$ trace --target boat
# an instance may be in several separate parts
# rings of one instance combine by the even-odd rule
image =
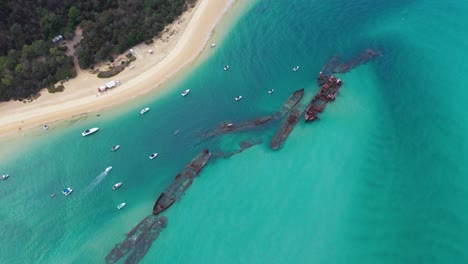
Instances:
[[[116,145],[112,147],[111,150],[113,152],[119,149],[120,147],[120,145]]]
[[[55,197],[56,194],[54,193],[52,193],[50,197],[52,198]]]
[[[173,135],[175,135],[179,134],[180,131],[179,130],[175,130],[173,133]]]
[[[49,128],[50,127],[46,124],[44,124],[43,127],[44,130],[48,130]]]
[[[184,90],[181,94],[184,98],[190,91],[190,89],[185,89],[187,90]]]
[[[209,46],[212,48],[216,47],[216,45],[217,44],[213,43]]]
[[[96,127],[94,128],[88,129],[82,132],[82,136],[84,137],[94,133],[98,131],[100,129]]]
[[[125,206],[126,204],[124,201],[122,204],[121,202],[118,206],[117,204],[117,209],[119,209],[119,210]]]
[[[299,66],[295,66],[293,69],[293,71],[295,71],[296,72],[299,68]]]
[[[114,184],[112,188],[114,190],[115,190],[119,188],[120,188],[120,187],[122,184],[122,182],[117,182],[119,183]]]
[[[147,107],[140,110],[140,115],[142,115],[149,111],[150,108]]]
[[[225,65],[223,69],[225,70],[223,71],[227,71],[230,67],[231,66],[227,65],[226,66]]]
[[[69,187],[67,188],[66,188],[61,192],[66,196],[68,196],[71,192],[72,194],[73,189]]]
[[[109,173],[112,169],[112,166],[110,166],[105,169],[105,173]]]
[[[238,96],[234,98],[236,102],[237,101],[238,101],[242,99],[242,96]]]
[[[149,158],[150,159],[152,160],[153,159],[157,157],[158,155],[158,153],[154,153],[150,155]]]
[[[272,94],[274,91],[274,89],[272,89],[267,91],[269,92],[267,93]]]
[[[8,178],[10,176],[7,174],[5,174],[1,176],[0,179],[0,180],[4,180]]]

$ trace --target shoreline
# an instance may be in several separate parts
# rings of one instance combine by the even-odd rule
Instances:
[[[41,126],[42,124],[65,120],[99,110],[106,109],[126,102],[151,91],[161,90],[161,85],[168,81],[181,70],[191,63],[201,54],[212,34],[213,30],[235,1],[236,0],[199,0],[196,5],[185,12],[171,24],[167,26],[154,43],[150,45],[140,44],[134,47],[136,59],[133,63],[134,69],[127,68],[115,77],[103,79],[97,78],[96,74],[91,74],[86,71],[80,71],[75,78],[64,84],[65,88],[64,92],[53,94],[48,93],[46,89],[41,90],[41,96],[28,104],[17,101],[12,101],[0,103],[0,138],[22,134],[26,131]],[[97,93],[97,87],[116,79],[121,80],[122,84],[101,94]],[[153,50],[153,54],[148,53],[149,48]]]

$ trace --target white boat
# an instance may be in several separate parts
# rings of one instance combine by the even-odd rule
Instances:
[[[185,90],[180,94],[185,97],[190,91],[190,89],[187,89]]]
[[[112,169],[112,166],[110,166],[105,169],[105,173],[109,173]]]
[[[267,91],[269,92],[267,93],[272,94],[274,91],[274,89],[272,89]]]
[[[61,192],[66,196],[68,196],[71,192],[72,194],[73,189],[69,187],[67,188],[66,188]]]
[[[179,130],[175,130],[173,133],[173,135],[175,135],[179,134],[180,131]]]
[[[237,101],[238,101],[242,99],[242,96],[238,96],[234,98],[236,102]]]
[[[231,67],[228,65],[226,65],[226,67],[225,65],[223,69],[226,71]]]
[[[299,66],[295,66],[293,69],[293,71],[297,71],[299,68]]]
[[[122,204],[121,202],[118,206],[117,204],[117,209],[119,209],[119,210],[125,206],[126,204],[124,201]]]
[[[150,159],[152,160],[153,159],[157,157],[158,155],[158,153],[154,153],[150,155],[149,158]]]
[[[120,145],[116,145],[112,147],[111,150],[113,152],[119,149],[120,147]]]
[[[122,182],[117,182],[119,183],[114,184],[112,188],[114,190],[115,190],[119,188],[120,188],[120,187],[122,184]]]
[[[44,130],[48,130],[49,128],[50,127],[46,124],[44,124],[43,127]]]
[[[96,127],[94,128],[88,129],[82,132],[82,136],[84,137],[94,133],[98,131],[100,129]]]
[[[142,115],[149,111],[150,108],[147,107],[140,110],[140,115]]]
[[[7,174],[5,174],[1,176],[0,179],[0,180],[4,180],[8,178],[10,176]]]
[[[217,44],[213,43],[209,46],[212,48],[216,47],[216,45]]]

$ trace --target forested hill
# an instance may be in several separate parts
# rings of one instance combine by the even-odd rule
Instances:
[[[58,35],[63,35],[65,39],[71,39],[75,28],[79,25],[83,31],[83,37],[76,50],[79,64],[81,68],[88,68],[98,61],[112,59],[112,55],[118,54],[137,44],[154,37],[191,5],[195,4],[196,0],[88,0],[0,0],[0,101],[17,100],[26,98],[37,93],[40,89],[67,78],[72,78],[76,75],[72,58],[65,55],[66,47],[53,43],[52,38]]]

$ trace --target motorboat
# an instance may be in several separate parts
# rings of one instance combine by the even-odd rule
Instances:
[[[212,48],[216,47],[216,45],[217,44],[213,43],[209,46]]]
[[[44,130],[48,130],[49,128],[50,127],[46,124],[44,124],[43,127]]]
[[[142,115],[149,111],[150,108],[147,107],[140,110],[140,115]]]
[[[122,204],[121,202],[118,206],[117,204],[117,209],[119,209],[119,210],[125,206],[126,204],[124,201]]]
[[[113,152],[119,149],[120,147],[120,145],[116,145],[112,147],[111,150]]]
[[[71,192],[72,194],[73,189],[69,187],[67,188],[66,188],[61,192],[66,196],[68,196]]]
[[[180,131],[179,130],[175,130],[173,133],[173,135],[175,135],[179,134]]]
[[[110,166],[105,169],[105,173],[109,173],[112,169],[112,166]]]
[[[242,96],[238,96],[234,98],[236,102],[237,101],[238,101],[242,99]]]
[[[295,66],[293,69],[293,71],[297,71],[299,68],[299,66]]]
[[[190,91],[190,89],[185,89],[187,90],[184,90],[181,94],[184,98]]]
[[[8,178],[10,176],[7,174],[5,174],[1,176],[0,179],[0,180],[4,180]]]
[[[272,94],[274,91],[274,89],[272,89],[267,91],[269,92],[267,93]]]
[[[152,160],[153,159],[157,157],[158,155],[158,153],[154,153],[150,155],[149,158],[150,159]]]
[[[114,184],[112,188],[114,190],[115,190],[119,188],[120,188],[120,187],[122,184],[122,182],[117,182],[119,183]]]
[[[94,128],[88,129],[82,132],[82,136],[84,137],[94,133],[98,131],[100,129],[96,127]]]
[[[227,71],[230,67],[231,66],[227,65],[226,66],[225,65],[223,69],[225,70],[223,71]]]
[[[52,193],[50,197],[52,198],[55,197],[56,194],[54,193]]]

